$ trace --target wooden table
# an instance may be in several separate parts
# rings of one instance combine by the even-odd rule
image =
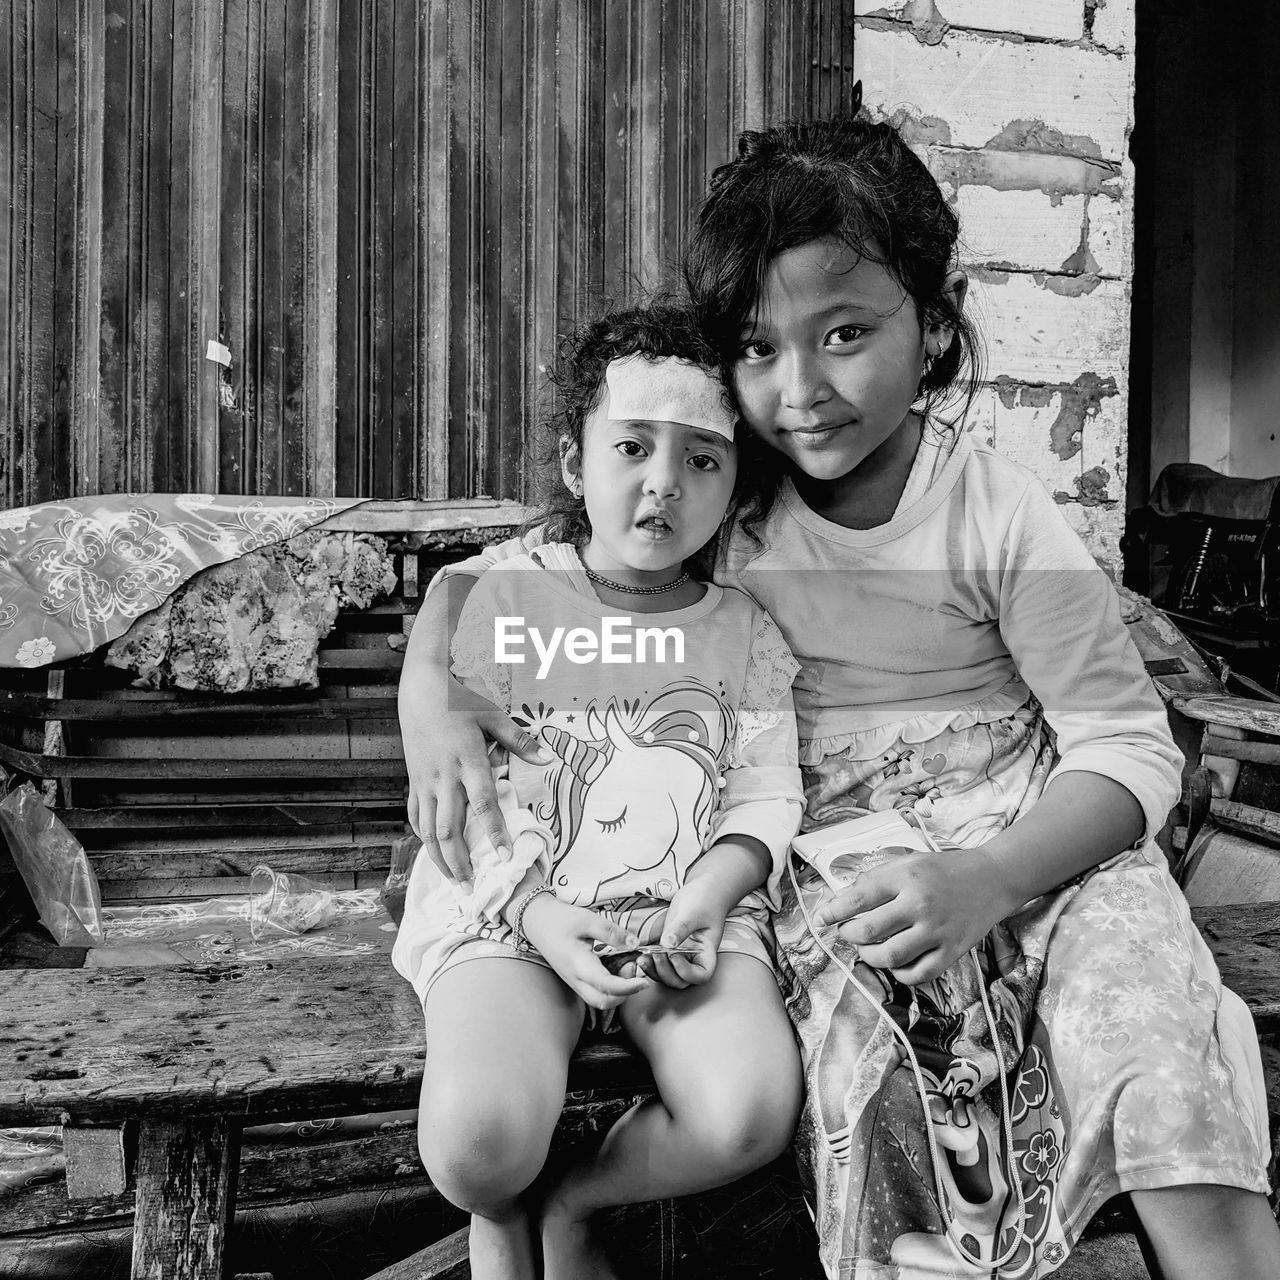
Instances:
[[[200,969],[192,968],[9,970],[0,974],[0,1125],[63,1124],[71,1198],[121,1194],[127,1185],[125,1125],[137,1122],[136,1207],[132,1272],[133,1280],[221,1280],[223,1246],[233,1217],[241,1127],[247,1122],[416,1106],[425,1051],[422,1018],[415,995],[381,955]],[[651,1083],[644,1065],[621,1050],[604,1046],[580,1052],[571,1073],[571,1088],[643,1089]]]

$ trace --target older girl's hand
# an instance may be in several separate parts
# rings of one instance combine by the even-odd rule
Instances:
[[[445,877],[468,884],[472,878],[470,856],[463,836],[469,806],[496,849],[511,850],[511,840],[498,802],[487,740],[492,740],[531,764],[549,764],[552,755],[489,700],[439,671],[423,671],[423,679],[401,684],[399,706],[402,738],[408,779],[408,819],[428,855]]]
[[[833,896],[814,913],[818,925],[838,925],[840,936],[858,947],[861,960],[890,972],[900,981],[913,985],[933,979],[984,937],[994,925],[1024,904],[1013,902],[994,861],[978,849],[923,853],[901,849],[889,851],[897,855],[859,876],[855,884]]]

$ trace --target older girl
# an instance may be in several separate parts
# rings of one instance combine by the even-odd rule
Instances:
[[[1110,587],[1036,477],[973,438],[962,419],[976,372],[974,333],[965,313],[966,278],[954,267],[958,221],[929,172],[889,125],[854,117],[744,134],[737,158],[717,172],[688,254],[687,282],[707,326],[727,356],[752,441],[742,463],[767,491],[743,513],[716,578],[749,591],[777,620],[802,666],[795,686],[809,829],[890,808],[921,822],[942,852],[902,852],[881,860],[839,893],[802,868],[777,926],[792,978],[789,1008],[803,1044],[808,1095],[797,1144],[812,1182],[824,1265],[831,1277],[1042,1276],[1057,1270],[1093,1212],[1113,1194],[1130,1193],[1160,1275],[1176,1278],[1280,1276],[1280,1238],[1265,1201],[1266,1122],[1256,1042],[1244,1006],[1225,989],[1153,839],[1177,794],[1179,759]],[[490,712],[453,721],[437,743],[407,742],[412,783],[447,836],[463,798],[485,805],[471,778],[482,729],[519,748],[511,728]]]

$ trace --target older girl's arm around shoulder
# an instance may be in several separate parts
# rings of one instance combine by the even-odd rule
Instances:
[[[480,578],[455,567],[455,573],[437,577],[418,611],[407,645],[398,690],[398,712],[409,787],[408,818],[430,858],[446,877],[465,882],[471,880],[469,856],[463,834],[469,807],[478,816],[495,847],[510,848],[510,840],[494,788],[486,738],[497,742],[530,763],[545,762],[543,749],[490,700],[453,679],[450,669],[450,642],[468,599]]]

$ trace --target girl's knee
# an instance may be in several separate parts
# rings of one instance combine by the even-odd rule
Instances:
[[[485,1213],[510,1203],[532,1183],[545,1163],[552,1129],[531,1122],[528,1112],[522,1116],[500,1106],[483,1109],[429,1113],[425,1107],[420,1112],[418,1135],[419,1155],[434,1187],[454,1205],[471,1213]]]
[[[687,1108],[686,1121],[698,1146],[729,1172],[745,1173],[769,1163],[787,1150],[792,1140],[801,1104],[800,1090],[781,1089],[764,1097],[747,1094],[736,1098],[721,1094],[715,1099],[703,1099],[692,1102]]]

